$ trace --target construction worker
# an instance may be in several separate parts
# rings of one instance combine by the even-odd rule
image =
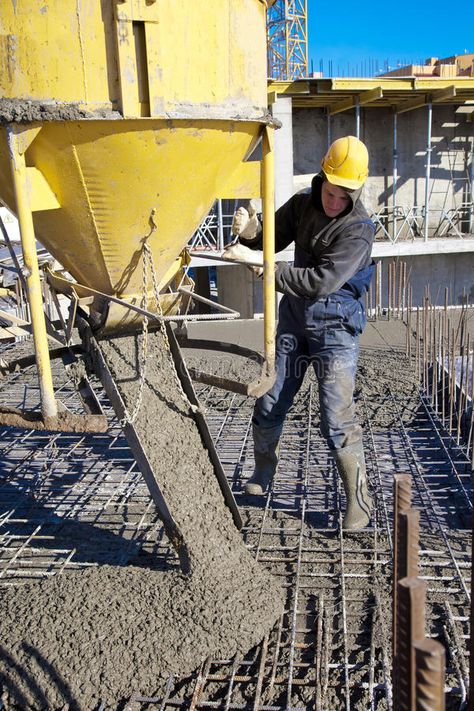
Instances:
[[[280,304],[276,343],[276,382],[270,390],[256,401],[253,416],[255,471],[244,487],[247,494],[260,496],[268,489],[276,470],[280,437],[286,415],[301,385],[307,368],[312,363],[318,380],[322,432],[333,455],[345,489],[347,505],[343,521],[344,529],[357,530],[369,525],[372,503],[367,486],[361,427],[356,419],[353,392],[359,348],[358,339],[366,323],[364,298],[374,271],[371,252],[375,229],[360,199],[361,190],[368,175],[368,152],[363,142],[351,135],[333,141],[321,163],[322,171],[312,179],[311,188],[297,193],[276,212],[275,252],[279,252],[295,242],[294,264],[277,261],[275,275],[276,289],[284,294]],[[233,221],[233,232],[239,240],[225,250],[224,257],[235,261],[255,263],[255,249],[262,248],[262,228],[254,205],[250,203],[236,211]],[[252,267],[259,275],[262,269]]]

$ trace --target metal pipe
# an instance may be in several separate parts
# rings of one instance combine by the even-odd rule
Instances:
[[[392,285],[393,292],[392,297],[392,315],[394,319],[397,307],[396,301],[397,297],[397,265],[398,263],[395,259],[393,262]],[[397,315],[398,317],[398,310]]]
[[[360,139],[360,108],[359,97],[356,97],[355,113],[356,123],[356,137]]]
[[[382,261],[379,261],[377,267],[378,265],[378,272],[379,276],[378,283],[378,292],[377,297],[378,301],[379,315],[381,315],[383,306],[382,301],[382,281],[383,277],[382,266]]]
[[[11,171],[22,245],[25,275],[27,285],[35,350],[39,381],[41,400],[41,407],[43,418],[56,418],[58,413],[53,385],[44,313],[40,278],[32,213],[30,203],[25,158],[20,146],[19,138],[11,127],[7,127],[7,138]]]
[[[224,234],[223,221],[222,204],[222,200],[218,198],[216,208],[217,206],[217,218],[218,222],[217,226],[218,242],[218,249],[223,251],[224,247]]]
[[[427,148],[425,186],[425,210],[424,233],[424,240],[428,241],[429,215],[429,187],[431,164],[431,153],[432,149],[431,145],[432,135],[432,104],[430,101],[427,106],[428,112],[427,142]]]
[[[268,376],[275,371],[275,333],[276,315],[275,310],[276,306],[275,283],[275,231],[274,156],[274,128],[266,125],[263,136],[262,181],[261,187],[263,210],[263,257],[264,263],[263,284],[264,306],[264,352]]]
[[[403,309],[402,305],[403,287],[403,266],[404,262],[399,262],[398,286],[397,305],[397,318],[401,319],[400,318],[400,312],[402,312],[402,320],[403,318]]]
[[[389,262],[387,266],[388,266],[388,297],[387,314],[388,320],[390,320],[391,310],[392,287],[392,262]]]
[[[379,296],[380,286],[381,261],[379,261],[376,266],[375,281],[375,318],[379,317],[381,310],[381,305]]]
[[[396,203],[397,186],[398,176],[397,169],[398,171],[397,133],[397,124],[398,114],[394,108],[393,119],[393,189],[392,199],[393,211],[393,233],[392,235],[393,241],[396,241],[397,235]]]
[[[331,140],[331,116],[329,108],[327,110],[327,148],[329,149],[330,146],[332,141]]]
[[[418,305],[416,308],[416,334],[415,357],[415,368],[418,378],[421,384],[421,343],[420,320],[420,308]]]

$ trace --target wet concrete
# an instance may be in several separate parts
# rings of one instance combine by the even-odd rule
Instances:
[[[28,100],[10,99],[2,98],[0,101],[0,124],[13,123],[25,123],[41,121],[73,121],[87,119],[107,119],[122,118],[118,112],[110,111],[100,111],[90,112],[74,103],[67,103],[50,101],[46,102],[34,100]]]
[[[6,591],[0,602],[0,677],[9,701],[21,708],[58,708],[67,703],[70,709],[92,709],[102,700],[113,707],[136,692],[146,695],[158,694],[169,674],[189,675],[208,655],[226,658],[245,652],[260,641],[283,611],[283,594],[274,578],[248,554],[224,501],[189,407],[179,392],[161,334],[154,334],[150,339],[142,405],[134,425],[189,552],[192,575],[185,576],[173,569],[164,572],[134,567],[96,566]],[[129,411],[133,410],[137,395],[140,344],[138,337],[126,337],[102,343],[103,353]]]

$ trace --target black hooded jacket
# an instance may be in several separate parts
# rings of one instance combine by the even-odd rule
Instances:
[[[375,228],[365,208],[359,199],[361,190],[350,192],[351,204],[338,218],[329,218],[324,212],[321,200],[321,190],[324,179],[323,173],[313,177],[311,188],[297,193],[278,209],[275,215],[275,251],[280,252],[295,241],[295,260],[293,265],[285,262],[277,262],[275,276],[277,291],[295,297],[310,299],[320,299],[339,291],[347,291],[358,298],[366,288],[354,288],[358,272],[365,272],[372,262],[371,252]],[[258,242],[241,239],[242,243],[254,249],[262,248],[261,237]]]

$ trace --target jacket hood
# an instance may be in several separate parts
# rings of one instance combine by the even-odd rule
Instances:
[[[321,197],[321,192],[322,186],[326,179],[323,171],[322,171],[313,177],[311,185],[311,194],[313,203],[317,209],[324,212]],[[354,210],[360,198],[362,192],[363,186],[362,186],[356,190],[350,190],[343,188],[347,193],[351,201],[351,202],[347,209],[339,215],[336,219],[339,219],[348,215]]]

